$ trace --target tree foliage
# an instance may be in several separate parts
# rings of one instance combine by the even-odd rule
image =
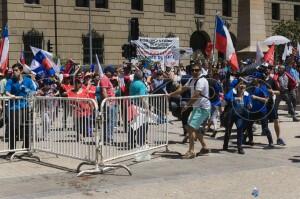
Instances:
[[[300,42],[300,24],[298,21],[294,21],[291,20],[287,21],[279,21],[281,22],[273,27],[273,34],[276,35],[281,35],[286,37],[291,40],[292,43],[295,44],[298,42]]]

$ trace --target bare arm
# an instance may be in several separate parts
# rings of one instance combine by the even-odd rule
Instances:
[[[169,93],[170,98],[171,97],[174,96],[179,95],[184,92],[188,90],[189,88],[190,87],[180,86],[179,86],[176,91],[175,91],[171,93]]]
[[[253,95],[252,98],[255,100],[262,101],[260,102],[267,103],[268,102],[268,98],[261,97]]]

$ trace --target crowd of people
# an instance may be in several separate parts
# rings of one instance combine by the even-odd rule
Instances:
[[[41,96],[79,98],[89,98],[94,99],[100,104],[105,98],[123,96],[136,96],[152,94],[167,94],[169,101],[169,108],[173,115],[181,120],[183,125],[183,132],[185,136],[183,142],[189,141],[189,149],[183,158],[193,158],[197,155],[194,150],[194,141],[199,140],[202,146],[201,154],[209,153],[209,149],[203,135],[208,131],[212,131],[212,137],[216,137],[218,118],[225,131],[223,149],[228,151],[228,144],[234,123],[237,128],[237,145],[239,154],[244,154],[243,144],[253,145],[253,125],[258,122],[262,127],[262,134],[267,136],[269,148],[273,146],[272,134],[268,126],[269,122],[273,122],[277,139],[276,144],[286,145],[281,136],[281,131],[277,113],[280,101],[286,101],[290,115],[295,122],[300,121],[297,117],[296,108],[300,66],[294,58],[290,58],[285,64],[270,65],[266,63],[250,67],[250,59],[242,66],[243,72],[231,71],[230,65],[225,61],[221,61],[213,65],[207,60],[196,60],[185,66],[181,65],[174,67],[166,66],[164,70],[158,62],[150,64],[146,67],[144,61],[137,64],[125,63],[121,65],[104,67],[103,72],[85,71],[72,61],[68,63],[72,68],[72,72],[66,72],[62,67],[61,74],[48,77],[41,77],[32,73],[25,73],[24,66],[19,63],[13,65],[10,73],[0,75],[0,95],[14,98],[18,96],[26,97],[30,95]],[[14,109],[14,111],[26,108],[26,103],[18,103]],[[11,121],[15,121],[19,116],[11,113]],[[111,133],[106,133],[105,140],[112,140]],[[15,143],[11,142],[10,149],[14,148]],[[109,132],[111,131],[112,126],[105,129]],[[25,145],[30,143],[26,140]]]

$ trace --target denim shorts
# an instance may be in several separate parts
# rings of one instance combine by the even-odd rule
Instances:
[[[206,120],[209,119],[210,115],[210,109],[197,108],[193,108],[193,109],[189,117],[188,121],[188,125],[193,128],[197,130],[201,127]]]

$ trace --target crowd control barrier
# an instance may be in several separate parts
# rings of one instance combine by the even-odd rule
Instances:
[[[131,174],[130,169],[124,165],[117,163],[120,159],[133,156],[133,155],[147,151],[152,151],[159,148],[168,146],[168,120],[167,116],[168,110],[168,98],[164,95],[148,95],[144,96],[134,96],[107,98],[102,101],[100,109],[101,119],[101,129],[99,151],[100,149],[100,155],[99,164],[102,169],[120,167],[126,169]],[[79,175],[96,172],[98,168],[94,170],[86,171],[82,171]]]
[[[7,153],[11,152],[20,153],[27,153],[30,149],[32,138],[32,103],[31,99],[27,98],[17,97],[12,98],[6,97],[0,97],[0,153]]]
[[[44,152],[79,160],[83,161],[77,166],[78,176],[86,174],[101,173],[114,168],[125,168],[131,176],[131,170],[125,165],[119,164],[120,160],[147,151],[153,151],[159,148],[168,146],[168,100],[166,95],[148,95],[146,96],[139,96],[117,97],[104,99],[99,108],[95,100],[78,98],[50,97],[12,98],[4,97],[0,99],[0,153],[15,152],[11,159],[20,154],[39,160],[39,157],[32,155],[36,152]],[[93,165],[94,169],[84,170],[79,170],[84,165]]]

